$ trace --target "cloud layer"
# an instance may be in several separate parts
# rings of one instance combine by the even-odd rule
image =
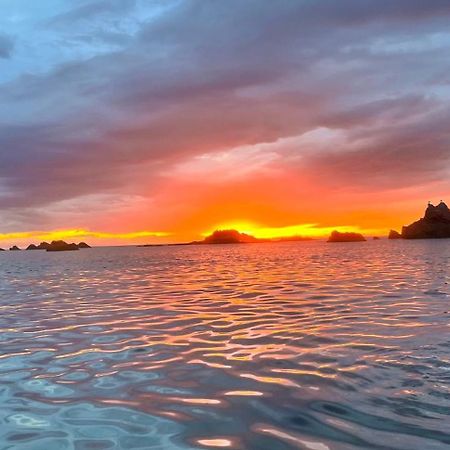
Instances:
[[[183,232],[192,236],[220,220],[244,218],[270,226],[312,223],[314,214],[323,222],[358,220],[358,214],[366,210],[363,199],[372,198],[374,206],[390,203],[407,215],[413,201],[421,202],[429,196],[449,194],[449,89],[450,3],[445,0],[398,0],[394,1],[356,0],[205,1],[83,0],[41,0],[39,9],[28,8],[24,0],[6,0],[0,24],[0,76],[0,206],[3,217],[0,232],[66,226],[67,220],[77,226],[127,232],[139,229]],[[331,212],[328,218],[314,210],[312,199],[319,193]],[[222,207],[214,207],[211,190],[222,200]],[[332,211],[339,200],[340,211]]]

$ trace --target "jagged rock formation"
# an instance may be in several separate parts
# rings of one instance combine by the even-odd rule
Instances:
[[[0,251],[6,251],[2,248],[0,248]]]
[[[17,246],[13,246],[8,250],[13,251],[20,251],[21,249]]]
[[[349,232],[345,232],[341,233],[341,232],[335,230],[331,234],[328,240],[328,242],[357,242],[366,241],[366,240],[363,235],[359,233]]]
[[[446,204],[442,200],[436,207],[430,203],[426,209],[424,217],[417,221],[407,226],[403,227],[401,235],[403,239],[425,239],[446,238],[450,238],[450,211]]]
[[[72,251],[79,250],[79,248],[77,244],[73,243],[69,244],[64,241],[60,240],[58,241],[53,241],[49,246],[47,249],[47,252]]]
[[[388,239],[394,240],[395,239],[400,239],[402,238],[401,234],[394,230],[390,230],[388,237]]]
[[[37,247],[37,249],[42,250],[47,250],[50,246],[50,244],[46,242],[44,242],[40,243]]]
[[[71,251],[78,250],[81,248],[85,249],[91,248],[87,243],[83,242],[78,244],[74,243],[67,243],[64,241],[61,240],[57,241],[53,241],[52,243],[44,242],[40,243],[39,245],[31,244],[25,249],[29,251],[38,250],[45,250],[50,252],[63,251]],[[16,246],[10,247],[10,251],[20,251],[21,249]],[[4,250],[0,248],[0,251],[4,251]]]

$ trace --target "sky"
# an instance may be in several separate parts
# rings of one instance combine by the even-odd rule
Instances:
[[[175,242],[196,239],[218,228],[237,228],[260,237],[298,235],[324,236],[334,229],[362,231],[367,234],[384,234],[421,217],[427,201],[450,200],[450,2],[446,0],[44,0],[0,0],[0,247],[59,238],[88,241],[96,245]]]

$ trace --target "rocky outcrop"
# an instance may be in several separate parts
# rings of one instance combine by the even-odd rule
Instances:
[[[2,251],[6,251],[2,248],[0,248],[0,252]]]
[[[41,242],[37,247],[37,249],[42,250],[48,250],[46,249],[50,248],[50,244],[46,242]]]
[[[366,240],[363,235],[359,233],[349,232],[340,232],[335,230],[331,234],[328,240],[328,242],[357,242],[366,241]]]
[[[400,239],[402,238],[401,234],[394,230],[390,230],[388,237],[388,239],[394,240],[396,239]]]
[[[29,251],[38,250],[45,250],[50,252],[69,251],[73,251],[78,250],[81,248],[86,249],[91,248],[87,243],[83,242],[79,244],[73,243],[68,243],[62,240],[58,240],[51,243],[45,242],[40,243],[39,245],[31,244],[25,249]],[[10,251],[20,251],[21,249],[16,246],[10,247]],[[4,251],[2,248],[0,251]]]
[[[47,252],[53,252],[70,251],[74,251],[79,250],[79,248],[77,244],[73,243],[69,244],[64,241],[60,240],[58,241],[53,241],[49,246],[47,249]]]
[[[404,239],[425,239],[450,238],[450,211],[446,204],[441,201],[436,207],[430,203],[426,209],[424,217],[413,223],[403,227],[401,237]]]
[[[13,246],[8,250],[13,251],[20,251],[21,249],[17,246]]]
[[[229,244],[252,243],[259,242],[260,240],[250,235],[243,233],[230,229],[232,230],[218,230],[214,231],[211,235],[207,237],[202,241],[197,242],[203,244]]]

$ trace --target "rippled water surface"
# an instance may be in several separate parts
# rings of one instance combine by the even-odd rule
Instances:
[[[0,450],[205,449],[223,448],[268,450],[311,449],[450,449],[450,240],[436,241],[381,241],[345,244],[328,244],[320,242],[215,246],[139,248],[104,248],[65,253],[23,252],[0,254]]]

